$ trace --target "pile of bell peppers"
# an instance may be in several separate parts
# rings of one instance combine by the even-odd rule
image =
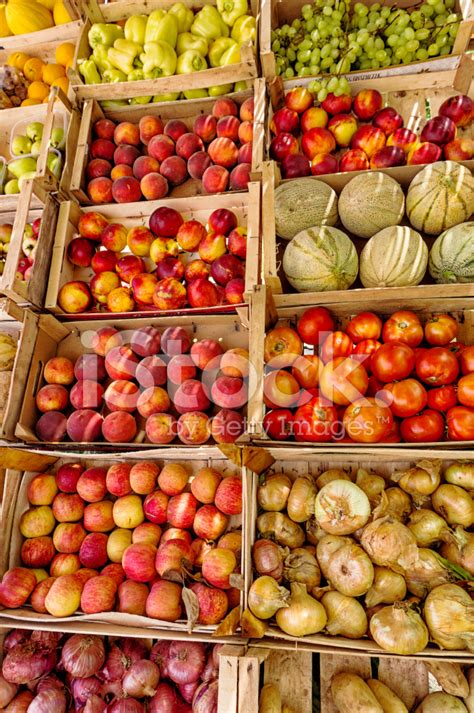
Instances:
[[[210,68],[220,67],[240,62],[241,45],[254,43],[256,32],[256,19],[248,13],[248,0],[217,0],[217,6],[206,5],[196,13],[181,2],[174,3],[168,10],[156,9],[149,15],[133,15],[121,24],[96,23],[91,26],[87,37],[92,51],[90,58],[79,63],[79,71],[86,84],[123,82],[172,76],[176,74],[188,74]],[[233,85],[227,84],[208,88],[183,91],[184,97],[188,99],[225,94],[232,91]],[[173,94],[139,97],[129,100],[133,103],[147,103],[154,101],[174,100],[179,98],[179,93]],[[245,89],[245,82],[236,84],[235,90]]]

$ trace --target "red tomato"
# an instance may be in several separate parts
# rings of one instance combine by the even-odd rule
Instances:
[[[400,429],[401,435],[403,440],[409,442],[433,442],[441,440],[444,432],[444,420],[442,416],[438,411],[427,409],[421,414],[404,419],[401,423]]]
[[[322,346],[320,355],[323,362],[326,363],[335,358],[336,357],[345,356],[349,356],[353,350],[353,344],[350,338],[342,331],[337,331],[328,335]]]
[[[373,375],[369,376],[369,382],[367,391],[366,396],[376,397],[379,392],[383,390],[385,384]]]
[[[361,363],[363,364],[367,371],[371,371],[371,358],[374,353],[382,346],[381,342],[377,341],[373,339],[365,339],[358,343],[354,348],[353,355],[357,355]]]
[[[426,341],[431,345],[444,346],[453,340],[458,335],[458,324],[454,318],[446,314],[432,316],[425,324],[424,331]]]
[[[325,365],[321,374],[319,386],[322,394],[329,400],[338,405],[347,405],[361,398],[366,392],[368,385],[368,375],[365,369],[357,360],[351,357],[337,357]]]
[[[455,355],[447,349],[443,347],[433,347],[420,356],[416,361],[416,375],[425,383],[435,385],[443,385],[452,383],[457,377],[459,373],[459,364]]]
[[[355,316],[348,324],[345,329],[346,332],[355,344],[367,339],[378,340],[380,337],[382,329],[382,321],[377,315],[371,312],[362,312]]]
[[[474,372],[474,346],[466,346],[461,352],[459,356],[459,360],[461,368],[462,373],[466,374]]]
[[[384,443],[401,443],[400,426],[398,420],[394,419],[393,425],[390,431],[384,439]]]
[[[388,343],[383,345],[372,355],[371,362],[372,373],[381,381],[387,383],[404,379],[410,375],[415,365],[415,355],[412,349],[404,343]]]
[[[326,442],[331,440],[337,432],[337,412],[335,406],[328,406],[326,400],[319,397],[316,397],[306,404],[298,408],[293,419],[293,431],[296,441]]]
[[[455,406],[447,412],[448,439],[460,441],[474,440],[474,409],[464,406]]]
[[[466,348],[465,344],[461,343],[462,342],[454,341],[456,342],[452,342],[446,347],[459,358],[461,354],[462,351]]]
[[[427,394],[427,405],[429,409],[433,409],[441,412],[445,412],[456,405],[458,401],[455,387],[452,385],[447,385],[429,390]]]
[[[424,334],[423,329],[418,317],[414,312],[404,310],[393,313],[383,326],[382,337],[384,342],[393,342],[404,343],[411,347],[416,347],[422,342]]]
[[[269,412],[264,416],[263,425],[265,431],[272,440],[286,440],[290,437],[292,430],[293,415],[291,411],[287,409],[277,409]]]
[[[264,378],[264,402],[266,406],[273,409],[277,408],[290,408],[295,406],[300,395],[300,387],[296,379],[288,371],[282,370],[270,371]]]
[[[291,372],[301,386],[308,389],[317,387],[318,385],[323,366],[322,362],[318,356],[305,354],[298,357],[295,361],[292,366]]]
[[[297,323],[297,331],[304,343],[311,345],[319,345],[327,337],[326,333],[334,331],[335,323],[328,309],[322,307],[314,307],[305,311]]]
[[[343,423],[346,433],[353,441],[363,443],[376,443],[384,440],[392,430],[393,426],[393,417],[392,413],[388,407],[382,400],[369,397],[365,397],[348,406],[344,414]]]
[[[265,363],[270,364],[274,369],[283,368],[292,364],[303,351],[303,345],[296,331],[289,327],[282,326],[274,328],[267,333],[265,337],[264,348],[264,357]]]
[[[462,405],[470,407],[474,407],[474,373],[462,376],[457,385],[457,394],[458,400]]]
[[[398,382],[387,384],[384,389],[384,392],[380,394],[380,398],[385,401],[392,411],[393,415],[404,418],[413,416],[423,410],[427,403],[427,393],[424,387],[415,379],[410,378]]]

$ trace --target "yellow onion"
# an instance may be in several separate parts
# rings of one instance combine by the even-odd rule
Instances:
[[[376,474],[370,473],[363,469],[359,468],[356,475],[356,485],[365,492],[372,506],[376,503],[385,489],[386,483],[385,479],[381,476]]]
[[[250,588],[248,596],[248,604],[251,611],[255,616],[261,619],[270,619],[281,607],[287,607],[290,594],[286,588],[279,586],[275,579],[269,576],[261,576],[254,581]]]
[[[285,551],[276,543],[270,540],[264,539],[259,539],[254,544],[252,548],[252,557],[255,569],[259,575],[267,575],[272,577],[280,583],[283,575],[283,563]]]
[[[279,689],[277,685],[273,683],[267,683],[262,687],[259,698],[259,704],[258,713],[281,713],[282,709],[281,697]]]
[[[333,554],[340,548],[348,544],[355,544],[351,538],[332,535],[326,535],[317,543],[316,552],[317,560],[323,574],[327,579],[328,568],[329,562]]]
[[[468,713],[468,710],[463,702],[459,699],[445,692],[438,691],[428,694],[416,709],[414,713]]]
[[[464,675],[461,666],[456,663],[445,661],[433,661],[425,661],[425,665],[429,672],[434,676],[441,687],[445,692],[455,696],[466,698],[469,694],[470,689],[468,681]]]
[[[401,574],[416,563],[418,556],[418,549],[415,537],[411,531],[399,521],[389,517],[385,517],[376,520],[365,527],[360,542],[374,564],[388,567]]]
[[[383,709],[384,713],[409,713],[408,709],[400,698],[386,685],[380,681],[375,679],[367,679],[367,684]]]
[[[413,468],[408,469],[404,471],[399,471],[392,474],[391,479],[398,484],[401,489],[413,497],[416,503],[422,501],[436,490],[440,484],[441,480],[441,461],[436,461],[422,460]]]
[[[330,558],[328,564],[328,569],[326,577],[333,588],[346,595],[356,597],[366,594],[372,585],[374,577],[374,570],[372,562],[364,550],[356,544],[350,544],[339,548]]]
[[[372,616],[369,627],[372,638],[381,648],[391,653],[403,655],[411,655],[422,651],[426,648],[429,639],[428,630],[420,615],[403,603],[396,603],[390,606],[384,607]]]
[[[432,494],[432,504],[435,510],[451,525],[460,525],[466,528],[471,527],[474,523],[474,502],[470,494],[465,490],[458,486],[450,484],[443,484]]]
[[[428,595],[425,601],[423,614],[432,639],[442,648],[451,650],[460,649],[468,649],[474,652],[474,602],[469,594],[459,586],[454,584],[444,584],[433,589]]]
[[[412,510],[412,504],[410,496],[398,487],[387,488],[382,494],[380,502],[373,513],[373,518],[376,519],[385,516],[389,516],[397,520],[404,522]]]
[[[453,539],[453,534],[443,518],[432,510],[421,508],[422,509],[412,511],[407,526],[415,536],[417,543],[420,547],[427,547],[435,543],[442,541],[449,541]]]
[[[284,559],[284,578],[289,582],[298,582],[307,586],[308,590],[319,585],[321,580],[321,573],[315,556],[303,548],[296,548]]]
[[[317,493],[317,489],[311,476],[306,475],[297,478],[293,484],[287,502],[287,513],[291,520],[298,523],[305,522],[313,515],[314,509],[314,501]]]
[[[469,668],[467,672],[467,678],[469,686],[469,694],[464,697],[464,701],[468,709],[469,713],[471,713],[474,709],[474,666]]]
[[[326,536],[327,533],[319,526],[314,515],[311,518],[307,520],[305,524],[306,534],[306,538],[311,544],[316,545],[322,537]]]
[[[342,672],[334,675],[331,681],[331,693],[336,710],[340,713],[384,713],[384,710],[365,681],[359,676],[355,674],[347,672]]]
[[[405,578],[408,591],[418,597],[423,598],[435,587],[452,581],[453,576],[448,567],[446,567],[442,560],[436,552],[427,548],[419,548],[418,552],[419,556],[417,562],[405,572]]]
[[[322,604],[308,594],[305,586],[294,581],[290,586],[291,590],[291,595],[289,605],[283,609],[279,609],[276,614],[276,620],[279,627],[287,634],[291,636],[299,637],[317,633],[325,627],[327,620],[326,612]]]
[[[305,534],[302,528],[298,524],[293,522],[287,515],[279,512],[269,512],[263,514],[257,518],[257,528],[260,534],[267,536],[272,535],[278,544],[292,548],[303,546],[305,539]]]
[[[405,579],[401,574],[394,572],[386,567],[376,566],[374,569],[374,581],[365,598],[365,604],[368,608],[373,607],[379,604],[391,604],[397,601],[401,601],[405,598],[407,589]]]
[[[291,490],[292,482],[290,478],[282,473],[265,476],[264,482],[257,488],[257,501],[260,507],[266,511],[274,512],[283,510],[286,506],[289,494]]]
[[[474,533],[468,532],[459,526],[455,528],[452,540],[443,544],[440,551],[442,556],[454,563],[462,567],[474,577]]]
[[[341,469],[333,468],[325,471],[316,478],[316,485],[319,490],[327,484],[335,480],[345,480],[350,481],[351,479],[347,473]]]
[[[447,483],[459,486],[468,491],[474,491],[474,462],[464,462],[462,463],[457,463],[453,464],[446,469],[444,473],[444,478]]]
[[[358,639],[362,637],[367,633],[368,625],[367,615],[359,601],[353,597],[347,596],[337,591],[331,591],[326,593],[321,597],[321,602],[325,608],[328,620],[326,626],[327,633],[333,636],[342,636],[353,639]]]
[[[317,494],[315,502],[315,516],[318,523],[328,534],[343,535],[354,533],[368,522],[371,512],[370,502],[364,491],[352,482],[344,480],[334,480],[323,487]]]

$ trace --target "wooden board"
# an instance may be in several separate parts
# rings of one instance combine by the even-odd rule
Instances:
[[[371,662],[370,658],[360,657],[348,655],[337,655],[325,654],[320,656],[320,713],[339,713],[339,712],[333,701],[331,690],[331,684],[333,676],[338,673],[345,672],[350,672],[358,675],[365,679],[371,678]]]
[[[75,42],[83,26],[82,20],[78,19],[74,19],[73,21],[65,24],[30,33],[19,35],[13,35],[0,38],[0,50],[10,53],[18,51],[23,51],[27,53],[33,53],[41,58],[52,57],[51,50],[52,47],[63,42]],[[75,16],[79,19],[79,10]]]
[[[264,663],[264,683],[275,683],[281,692],[282,704],[286,704],[298,713],[312,713],[312,681],[313,677],[312,654],[308,652],[302,652],[297,655],[286,652],[271,651]]]

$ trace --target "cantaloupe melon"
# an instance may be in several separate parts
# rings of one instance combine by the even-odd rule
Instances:
[[[275,189],[275,226],[277,235],[287,240],[291,240],[297,233],[316,225],[326,225],[333,226],[338,222],[337,195],[333,189],[323,182],[311,177],[290,180],[283,183]]]
[[[442,233],[435,241],[431,249],[429,259],[429,270],[431,275],[437,283],[474,283],[474,222],[467,222],[455,226]]]
[[[300,232],[292,239],[286,248],[283,258],[283,269],[290,284],[299,292],[343,290],[348,289],[356,279],[358,272],[358,256],[354,245],[348,236],[342,231],[333,227],[321,226],[316,226]]]
[[[469,169],[453,161],[441,161],[426,166],[412,181],[407,192],[406,207],[407,215],[412,226],[416,229],[432,235],[438,235],[449,228],[469,220],[474,208],[474,179]]]
[[[345,228],[357,237],[369,238],[384,228],[400,224],[404,214],[405,202],[404,194],[398,182],[387,175],[380,172],[366,172],[353,178],[343,189],[339,197],[338,207],[340,218]]]
[[[368,288],[381,287],[398,287],[419,285],[425,274],[428,261],[428,248],[420,234],[409,227],[401,226],[393,226],[384,229],[375,234],[364,247],[360,256],[360,278],[363,285]]]

